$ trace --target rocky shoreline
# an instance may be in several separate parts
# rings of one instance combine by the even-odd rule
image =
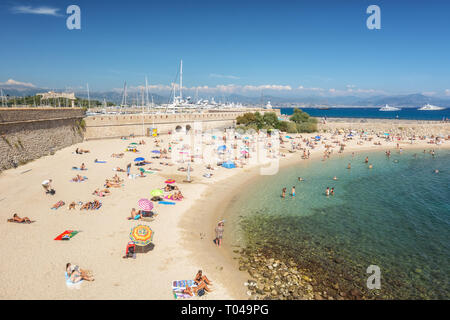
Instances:
[[[339,283],[327,283],[312,275],[310,271],[305,268],[292,258],[282,258],[278,257],[270,250],[260,248],[255,250],[247,249],[236,249],[232,251],[240,256],[234,258],[239,260],[239,270],[247,272],[251,278],[245,283],[250,300],[269,300],[273,299],[278,300],[344,300],[367,299],[369,298],[359,289],[355,287],[349,288],[340,287]]]

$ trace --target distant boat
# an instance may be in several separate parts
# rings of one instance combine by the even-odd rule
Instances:
[[[418,110],[423,111],[432,111],[443,110],[446,108],[442,107],[436,106],[428,104],[424,105],[423,107],[419,108],[418,109]]]
[[[318,107],[318,109],[323,110],[328,110],[331,108],[327,106],[320,106],[322,107]]]
[[[401,109],[402,108],[392,107],[387,104],[385,106],[379,109],[379,111],[400,111]]]

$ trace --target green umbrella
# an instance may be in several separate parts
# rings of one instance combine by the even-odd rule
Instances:
[[[151,196],[153,196],[154,197],[163,195],[165,193],[160,189],[155,189],[150,192]]]

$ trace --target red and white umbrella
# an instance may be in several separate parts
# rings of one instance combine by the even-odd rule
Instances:
[[[151,211],[153,208],[153,204],[150,200],[143,198],[139,200],[138,203],[139,208],[143,210],[144,211]]]

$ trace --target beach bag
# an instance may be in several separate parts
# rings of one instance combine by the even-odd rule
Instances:
[[[52,189],[48,192],[52,195],[54,195],[56,193],[54,189]]]
[[[199,296],[203,296],[205,294],[205,290],[203,289],[202,289],[198,291],[197,295]]]

